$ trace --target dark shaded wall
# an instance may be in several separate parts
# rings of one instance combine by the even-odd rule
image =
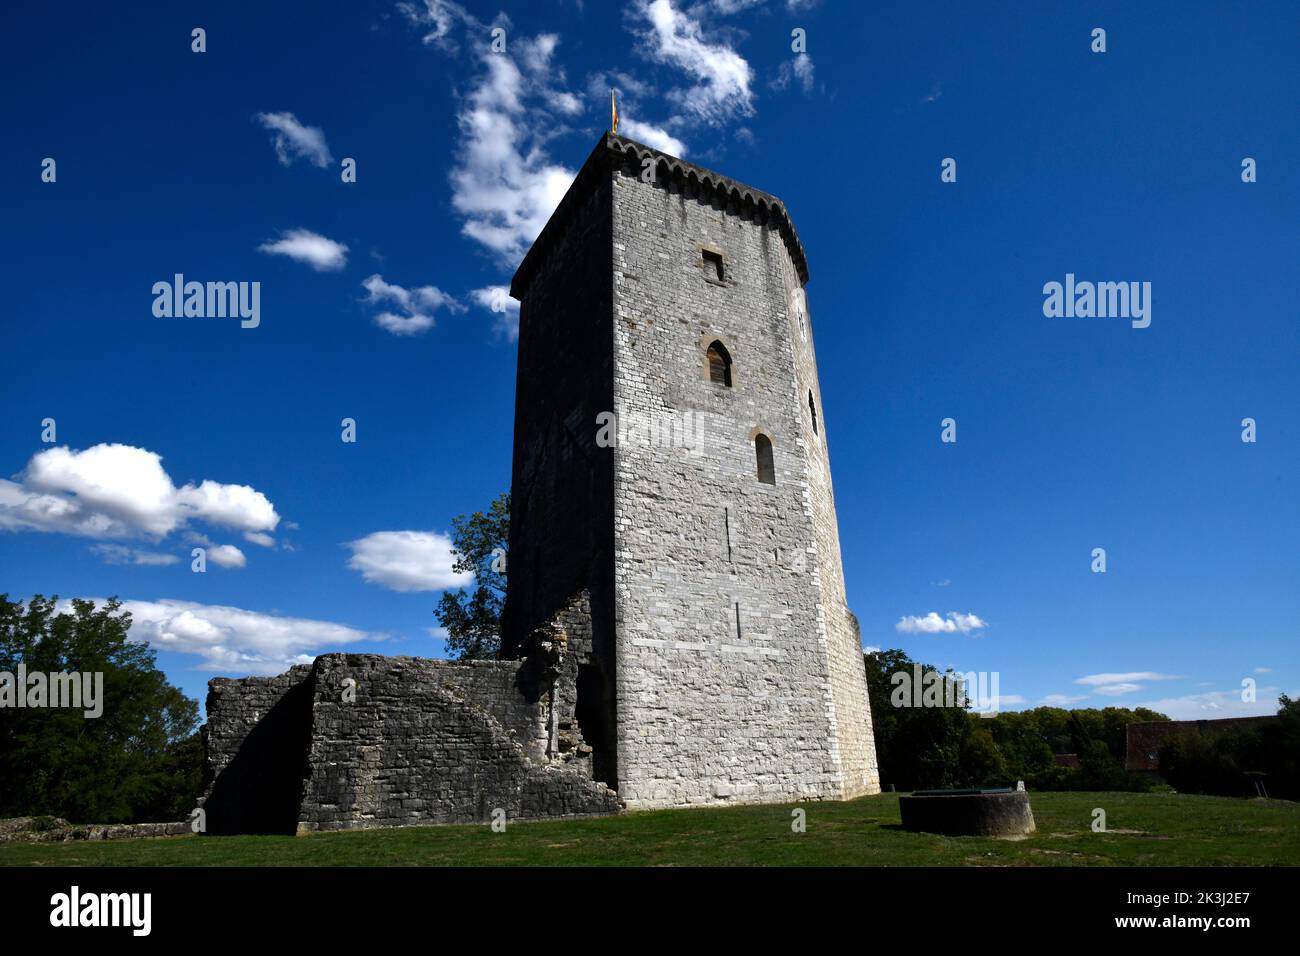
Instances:
[[[205,797],[201,804],[206,816],[207,832],[215,834],[261,833],[292,833],[296,828],[311,728],[312,666],[299,665],[276,677],[217,678],[210,681],[206,704],[207,722],[203,731],[205,746]]]
[[[612,411],[612,259],[611,186],[602,155],[595,155],[585,168],[518,273],[512,291],[521,301],[515,419],[508,591],[503,615],[502,658],[525,656],[533,650],[534,634],[559,619],[570,634],[569,651],[584,676],[581,706],[589,727],[612,728],[595,735],[593,768],[599,779],[614,785],[614,753],[613,528],[613,455],[596,444],[598,414]]]

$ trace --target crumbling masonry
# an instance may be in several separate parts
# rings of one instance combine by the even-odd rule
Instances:
[[[206,816],[209,832],[285,832],[490,819],[498,807],[513,819],[713,803],[845,799],[880,790],[857,622],[846,604],[828,449],[811,325],[803,295],[809,266],[783,203],[767,194],[611,133],[601,139],[513,278],[512,295],[521,302],[508,585],[500,661],[467,663],[333,653],[274,678],[211,681],[208,703]]]

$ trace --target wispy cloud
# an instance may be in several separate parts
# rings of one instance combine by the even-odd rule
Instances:
[[[1277,699],[1282,689],[1278,687],[1257,688],[1255,701],[1243,701],[1240,689],[1216,691],[1130,703],[1129,706],[1141,706],[1165,714],[1175,720],[1190,720],[1269,715],[1277,713],[1278,708]]]
[[[424,44],[438,49],[445,53],[454,54],[461,48],[456,36],[462,27],[467,27],[477,33],[483,33],[486,25],[463,6],[450,0],[406,0],[397,4],[398,10],[414,25],[425,31],[421,39]],[[509,18],[499,13],[493,23],[498,25],[509,26]]]
[[[626,117],[621,116],[619,133],[624,133],[629,137],[661,151],[680,158],[686,156],[687,148],[685,143],[661,127]]]
[[[494,314],[493,330],[498,335],[512,341],[517,340],[519,332],[519,323],[520,303],[509,296],[509,292],[506,286],[498,285],[475,289],[470,294],[471,299],[478,305]]]
[[[179,563],[180,557],[174,554],[145,551],[121,545],[104,543],[92,546],[91,551],[101,557],[105,563],[112,565],[167,566]]]
[[[674,89],[667,94],[685,113],[686,120],[715,125],[754,113],[753,70],[743,56],[721,39],[709,43],[697,14],[699,7],[687,12],[679,10],[668,0],[640,0],[633,9],[636,20],[644,26],[638,30],[642,52],[649,60],[679,68],[694,80],[693,85]]]
[[[340,271],[346,264],[347,246],[306,229],[283,230],[280,239],[267,241],[258,247],[259,252],[274,255],[281,255],[308,265],[317,271]]]
[[[380,274],[373,274],[361,283],[368,293],[366,301],[371,304],[393,306],[398,311],[382,310],[374,316],[375,323],[394,335],[414,335],[426,331],[435,325],[433,313],[444,308],[452,312],[464,312],[466,307],[451,296],[432,285],[408,289],[385,281]]]
[[[333,158],[326,142],[324,133],[320,128],[305,126],[291,112],[257,113],[256,118],[264,128],[272,132],[272,140],[279,162],[287,167],[301,157],[316,166],[323,168],[333,163]]]
[[[517,39],[511,48],[523,53],[524,70],[507,54],[485,53],[480,60],[481,71],[474,86],[464,100],[458,118],[461,138],[455,165],[451,173],[452,205],[463,219],[462,232],[496,254],[505,264],[514,266],[545,225],[574,178],[575,170],[549,160],[544,145],[553,133],[556,114],[569,112],[577,102],[555,90],[549,81],[554,38],[544,36],[535,43]]]
[[[794,57],[781,63],[776,76],[771,85],[774,89],[783,90],[790,86],[792,81],[797,82],[805,94],[811,93],[814,86],[814,65],[811,57],[806,53],[799,53]]]
[[[1154,672],[1119,672],[1117,673],[1100,673],[1077,678],[1074,683],[1090,687],[1098,694],[1108,696],[1119,696],[1143,690],[1145,682],[1182,679],[1178,676]]]

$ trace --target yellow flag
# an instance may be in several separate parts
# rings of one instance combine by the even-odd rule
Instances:
[[[611,132],[617,135],[618,127],[618,116],[614,90],[611,88],[611,113],[612,121]]]

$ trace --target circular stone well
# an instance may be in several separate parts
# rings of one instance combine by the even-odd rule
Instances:
[[[956,836],[967,835],[1009,837],[1029,835],[1036,830],[1027,791],[1006,789],[936,790],[920,791],[899,797],[903,828],[909,830]]]

